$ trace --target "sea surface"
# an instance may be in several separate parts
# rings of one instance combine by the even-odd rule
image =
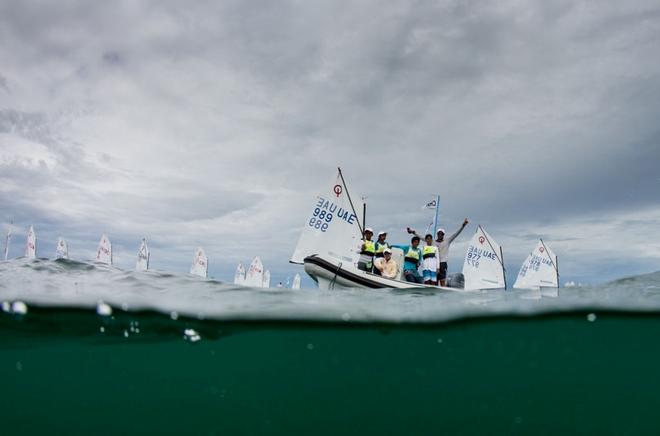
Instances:
[[[660,426],[660,272],[617,280],[600,286],[536,290],[501,290],[477,292],[438,292],[384,289],[380,290],[252,289],[165,271],[133,272],[85,262],[18,259],[0,263],[0,418],[2,434],[381,434],[659,434]]]

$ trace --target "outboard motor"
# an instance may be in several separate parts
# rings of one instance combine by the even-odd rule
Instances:
[[[461,273],[450,273],[452,274],[448,274],[446,284],[447,282],[447,287],[462,289],[464,288],[465,284],[465,279],[463,274]]]

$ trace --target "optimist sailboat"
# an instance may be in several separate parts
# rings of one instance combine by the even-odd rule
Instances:
[[[479,225],[474,235],[469,244],[463,266],[463,273],[465,280],[464,290],[470,290],[493,289],[505,289],[505,271],[501,246]]]
[[[303,264],[306,272],[318,283],[320,289],[370,288],[419,288],[433,290],[453,290],[455,289],[413,283],[394,279],[390,279],[360,270],[356,266],[358,255],[357,249],[362,238],[362,203],[352,201],[340,168],[338,168],[337,176],[324,186],[316,198],[305,221],[298,243],[290,260],[291,263]]]
[[[264,288],[270,288],[270,271],[268,270],[266,270],[263,275],[263,279],[262,286]]]
[[[61,237],[59,237],[58,240],[56,248],[56,259],[69,259],[68,250],[68,245],[66,241]]]
[[[147,271],[149,267],[150,253],[146,240],[146,238],[143,238],[137,254],[136,271]]]
[[[545,287],[558,288],[559,281],[558,262],[558,258],[547,246],[541,238],[534,249],[524,261],[513,287],[519,289],[537,289]]]
[[[4,260],[6,261],[8,260],[9,250],[9,246],[11,238],[11,229],[8,229],[6,236],[5,242],[4,255]]]
[[[236,270],[234,278],[234,284],[239,285],[243,285],[245,281],[245,270],[242,264],[243,263],[239,263],[236,269]]]
[[[27,235],[25,254],[25,257],[29,259],[36,259],[36,247],[37,241],[35,232],[33,226],[30,226]]]
[[[301,285],[301,277],[297,272],[293,279],[291,287],[291,289],[300,289]]]
[[[247,271],[245,276],[245,280],[243,284],[246,286],[259,288],[263,287],[264,281],[264,273],[263,264],[260,258],[258,256],[253,259]]]
[[[190,274],[196,275],[204,278],[208,278],[208,259],[203,249],[201,248],[197,248],[194,257],[192,265],[191,264]]]
[[[103,264],[112,265],[113,260],[112,251],[112,247],[111,243],[106,234],[103,234],[100,240],[97,250],[95,261]]]

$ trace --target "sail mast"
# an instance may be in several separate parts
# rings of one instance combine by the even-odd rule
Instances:
[[[502,268],[504,280],[504,285],[505,285],[504,289],[507,290],[506,271],[503,261],[503,251],[501,245],[500,248],[500,256],[502,263]]]
[[[349,203],[355,216],[357,217],[358,215],[356,211],[349,193],[340,167],[338,167],[338,170],[340,178],[341,178],[343,187],[346,192]],[[360,224],[359,219],[357,222],[360,229],[360,234],[363,235],[364,233],[364,229],[363,225]],[[366,209],[363,211],[366,212]],[[363,216],[363,220],[364,222],[364,218]]]
[[[436,195],[435,202],[436,203],[435,214],[433,224],[433,238],[437,237],[438,221],[439,217],[440,197],[439,195]]]
[[[557,274],[557,279],[558,277],[558,268],[554,258],[553,260],[548,251],[548,249],[542,239],[541,237],[540,240],[540,241],[544,248],[546,256],[549,258]]]

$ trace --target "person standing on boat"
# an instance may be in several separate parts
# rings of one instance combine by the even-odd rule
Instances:
[[[433,237],[430,233],[425,236],[425,245],[422,250],[422,270],[424,284],[437,286],[438,282],[437,279],[438,275],[437,275],[439,267],[438,260],[439,256],[437,247],[433,241]]]
[[[364,237],[359,246],[359,250],[360,255],[357,266],[360,270],[364,271],[371,272],[373,267],[373,262],[376,250],[374,241],[372,241],[373,231],[371,228],[366,228],[364,231]]]
[[[392,252],[390,248],[385,248],[382,253],[383,253],[383,257],[375,259],[374,264],[374,272],[379,271],[380,275],[386,278],[392,279],[396,279],[398,275],[399,271],[399,267],[396,261],[392,260]]]
[[[378,233],[378,238],[375,244],[375,255],[374,266],[376,261],[384,258],[384,250],[389,249],[390,247],[389,243],[386,242],[387,232],[382,231]],[[381,270],[377,268],[374,268],[373,271],[374,274],[381,275]]]
[[[460,228],[446,239],[445,236],[445,230],[441,228],[437,230],[437,237],[435,244],[438,249],[438,262],[439,260],[437,275],[441,286],[446,286],[446,281],[448,265],[449,248],[451,243],[456,239],[463,230],[469,223],[469,221],[466,217]],[[417,235],[414,229],[407,228],[409,233]]]
[[[419,236],[416,235],[412,237],[410,245],[400,245],[392,244],[390,247],[402,249],[404,253],[404,278],[409,282],[419,283],[419,284],[423,283],[423,279],[418,270],[419,265],[422,258],[422,252],[419,246],[420,240]]]

